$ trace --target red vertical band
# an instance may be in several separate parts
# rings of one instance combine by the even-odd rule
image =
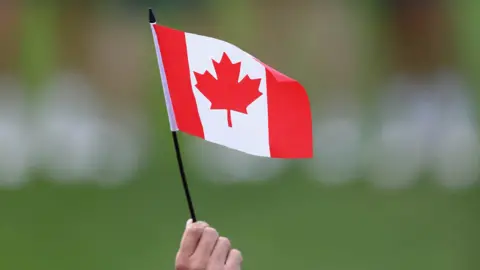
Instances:
[[[158,25],[153,25],[156,33],[164,67],[167,80],[168,87],[177,125],[179,130],[194,136],[204,138],[204,133],[202,124],[198,112],[196,101],[193,92],[190,77],[186,40],[184,32]]]
[[[313,157],[313,147],[312,118],[309,100],[306,92],[302,85],[295,80],[291,79],[268,66],[264,64],[266,69],[267,89],[269,128],[269,133],[270,153],[272,158],[309,158]]]

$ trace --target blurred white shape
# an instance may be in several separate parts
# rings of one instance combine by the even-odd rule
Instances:
[[[379,113],[380,121],[379,131],[373,138],[365,152],[367,163],[368,179],[372,181],[374,185],[383,188],[407,188],[414,184],[419,178],[424,169],[429,157],[428,153],[429,143],[432,134],[431,130],[438,113],[434,106],[424,83],[404,76],[399,76],[394,78],[386,88],[386,92],[381,104]]]
[[[132,117],[133,113],[128,109],[121,113],[115,115],[114,119],[105,117],[105,109],[101,104],[93,88],[85,78],[78,74],[63,73],[54,78],[46,90],[39,108],[39,112],[36,116],[35,121],[38,132],[36,139],[37,164],[44,168],[50,178],[58,182],[82,182],[87,181],[109,186],[121,184],[131,180],[137,171],[141,154],[144,132],[141,117]]]
[[[372,163],[373,181],[382,186],[407,186],[417,178],[420,173],[431,169],[435,179],[447,187],[464,187],[472,185],[478,179],[479,169],[479,148],[476,127],[471,119],[473,105],[468,103],[467,92],[462,79],[454,72],[448,70],[435,73],[428,76],[415,78],[404,76],[399,76],[393,80],[387,91],[382,112],[382,131],[376,143],[372,146],[374,162]]]
[[[424,147],[424,142],[418,129],[407,123],[388,123],[382,127],[379,135],[375,136],[366,149],[366,157],[368,161],[368,169],[367,179],[373,182],[375,186],[382,188],[391,189],[408,188],[418,180],[419,174],[421,172],[425,157]]]
[[[441,117],[438,130],[438,139],[432,150],[433,159],[432,163],[432,167],[436,180],[440,182],[443,186],[450,188],[466,188],[472,186],[479,179],[480,167],[480,149],[478,137],[478,128],[474,120],[473,106],[467,97],[469,93],[467,88],[463,80],[453,72],[444,71],[438,74],[435,83],[435,88],[441,95]]]
[[[310,170],[319,181],[328,185],[344,184],[359,178],[359,174],[361,138],[360,121],[357,119],[345,117],[332,117],[320,122],[314,130],[314,139],[315,155],[313,160],[309,162]]]
[[[18,188],[28,181],[28,171],[31,159],[30,153],[30,132],[25,113],[25,100],[22,95],[23,91],[15,79],[7,77],[0,77],[0,187]]]
[[[221,183],[249,181],[263,181],[268,180],[282,173],[288,164],[287,160],[275,159],[253,156],[212,143],[196,138],[189,138],[182,147],[190,158],[189,164],[194,164],[197,169],[203,174],[205,178],[211,181]]]
[[[100,185],[116,185],[121,184],[133,179],[140,165],[140,162],[143,146],[141,142],[145,142],[145,138],[142,137],[142,133],[138,126],[116,124],[110,121],[109,125],[106,125],[104,129],[104,146],[105,152],[102,161],[102,176],[98,180]]]
[[[444,186],[450,188],[466,188],[472,186],[478,180],[480,169],[480,159],[479,155],[480,151],[477,132],[471,127],[473,125],[457,123],[456,125],[452,125],[449,129],[444,131],[435,150],[435,159],[433,166],[436,179]]]
[[[104,150],[101,136],[103,123],[100,118],[101,116],[92,88],[86,80],[81,75],[64,73],[54,78],[51,85],[46,90],[36,120],[38,127],[37,148],[40,165],[45,167],[53,181],[82,181],[94,179],[98,173],[101,157]]]

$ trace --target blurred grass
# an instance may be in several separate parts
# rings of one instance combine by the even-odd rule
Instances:
[[[480,262],[476,252],[480,247],[480,237],[478,230],[480,223],[480,189],[454,192],[432,186],[425,182],[413,190],[397,191],[378,191],[365,184],[355,184],[340,188],[325,188],[315,182],[307,180],[300,171],[292,171],[275,181],[259,184],[244,184],[220,186],[203,181],[196,175],[190,175],[193,194],[199,217],[217,227],[221,233],[229,236],[235,245],[244,251],[246,269],[441,269],[478,269]],[[59,186],[40,181],[31,184],[21,191],[0,191],[0,212],[3,218],[0,224],[1,254],[0,269],[173,269],[173,260],[188,213],[173,158],[173,153],[168,153],[171,158],[157,161],[159,167],[127,186],[109,190],[87,185],[73,186]]]

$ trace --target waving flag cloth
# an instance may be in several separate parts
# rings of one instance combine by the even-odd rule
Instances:
[[[150,22],[155,44],[167,107],[171,131],[180,131],[234,149],[253,155],[276,158],[311,158],[313,154],[311,110],[307,94],[301,84],[270,67],[236,46],[224,41],[209,37],[184,32],[156,24],[155,19],[151,17]]]

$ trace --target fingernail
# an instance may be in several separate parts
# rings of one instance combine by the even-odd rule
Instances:
[[[192,219],[189,219],[186,224],[186,228],[188,228],[192,223]]]

